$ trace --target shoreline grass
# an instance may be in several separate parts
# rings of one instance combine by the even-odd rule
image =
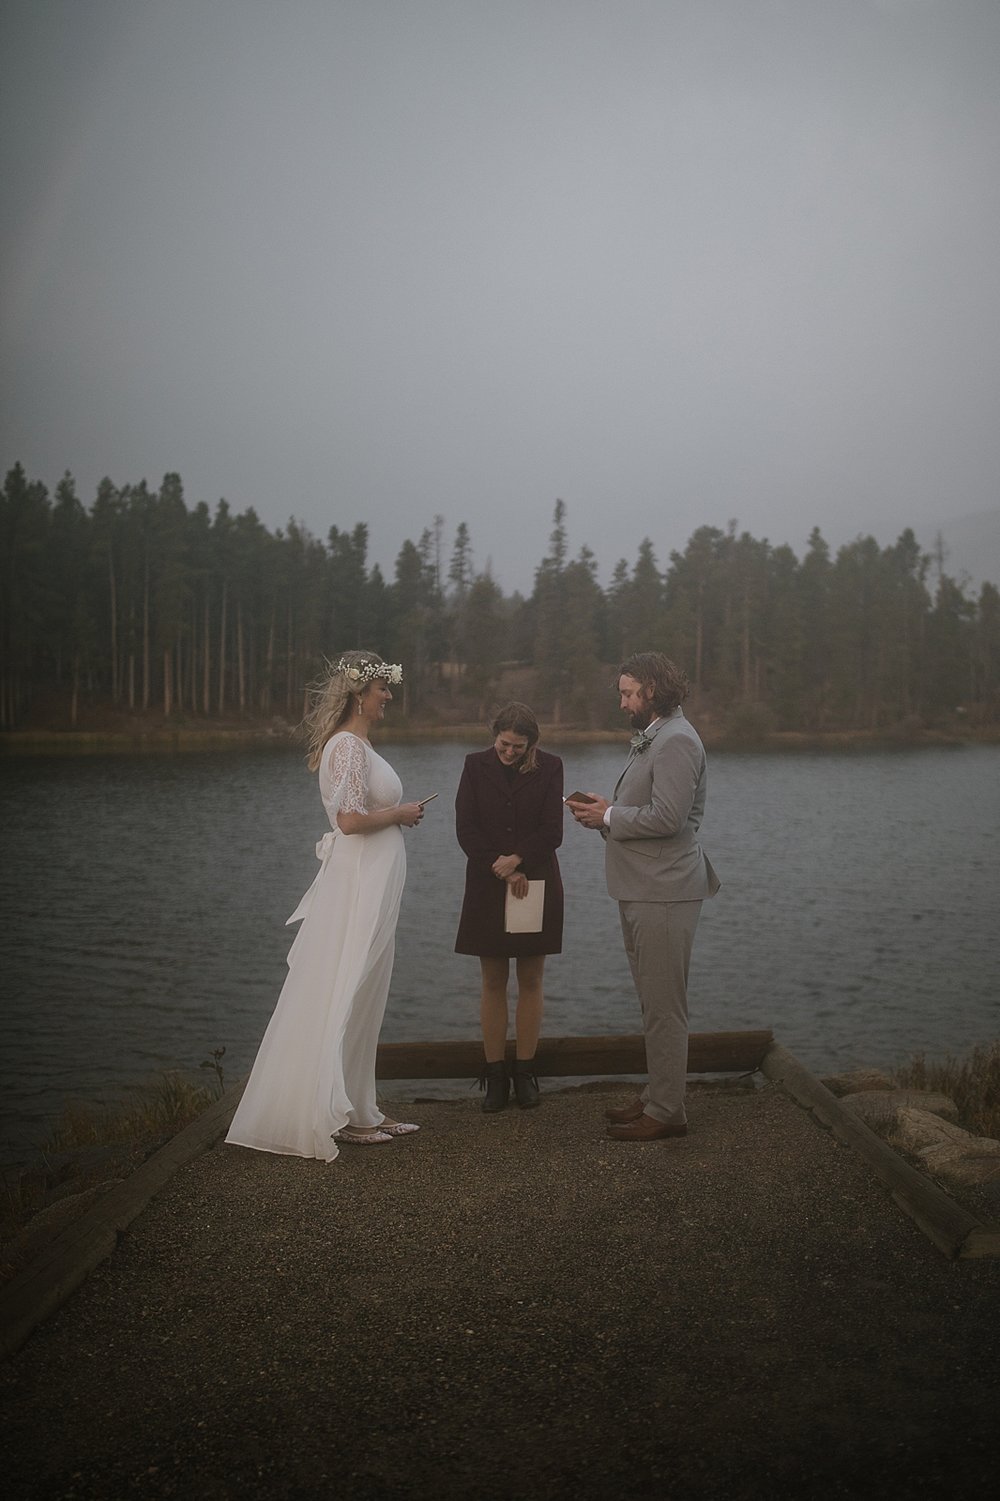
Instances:
[[[244,727],[156,726],[131,729],[91,729],[81,730],[25,729],[0,731],[0,756],[115,754],[216,751],[268,748],[278,752],[303,753],[293,725],[277,727],[273,725]],[[729,731],[706,724],[698,727],[707,749],[715,753],[774,753],[857,752],[965,746],[971,744],[1000,744],[1000,726],[964,727],[960,730],[888,727],[884,730],[770,731],[749,733],[745,730]],[[398,722],[383,729],[378,738],[380,744],[435,743],[488,744],[489,736],[482,724],[457,722],[451,724]],[[542,742],[548,745],[624,744],[625,729],[542,724]]]
[[[40,1211],[60,1200],[133,1172],[148,1156],[190,1124],[221,1096],[225,1086],[222,1065],[223,1047],[200,1066],[215,1071],[215,1084],[198,1084],[179,1070],[166,1071],[150,1083],[136,1088],[129,1098],[103,1103],[69,1102],[55,1119],[29,1161],[1,1172],[0,1243],[10,1243]]]
[[[86,1147],[138,1142],[146,1139],[175,1135],[218,1098],[222,1090],[192,1082],[175,1070],[162,1074],[160,1081],[138,1091],[135,1098],[98,1105],[75,1103],[66,1106],[44,1140],[42,1151],[46,1154],[76,1151]]]
[[[972,1134],[1000,1141],[1000,1039],[975,1046],[966,1060],[947,1055],[939,1059],[929,1059],[922,1051],[912,1055],[909,1061],[893,1071],[896,1082],[902,1087],[943,1094],[952,1099],[958,1112],[958,1124]]]

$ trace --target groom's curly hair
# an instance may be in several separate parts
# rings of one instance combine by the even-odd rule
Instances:
[[[652,690],[651,706],[660,716],[670,713],[688,697],[690,687],[687,675],[662,652],[637,652],[621,663],[617,670],[613,685],[617,689],[621,675],[628,675]]]

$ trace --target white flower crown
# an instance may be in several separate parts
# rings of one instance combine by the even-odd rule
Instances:
[[[334,671],[344,673],[352,683],[364,685],[376,679],[382,679],[391,684],[398,685],[402,680],[402,667],[397,664],[379,663],[369,662],[359,666],[341,659],[335,666]]]

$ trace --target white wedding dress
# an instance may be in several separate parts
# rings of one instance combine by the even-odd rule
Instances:
[[[303,922],[288,954],[289,971],[226,1140],[231,1143],[266,1151],[332,1161],[339,1153],[334,1137],[345,1125],[374,1127],[384,1118],[375,1101],[375,1054],[392,971],[396,926],[406,869],[405,846],[401,828],[395,824],[370,834],[344,835],[337,826],[338,811],[370,812],[399,805],[403,788],[394,770],[367,743],[347,730],[334,735],[324,747],[319,772],[320,793],[332,828],[315,848],[322,869],[287,923]]]

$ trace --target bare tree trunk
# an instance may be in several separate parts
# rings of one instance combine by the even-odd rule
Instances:
[[[172,709],[173,696],[172,691],[173,686],[171,653],[169,648],[164,648],[163,657],[163,704],[165,717],[169,717]]]
[[[218,711],[221,715],[225,710],[226,649],[227,582],[224,578],[222,588],[220,615],[219,642],[219,678]]]
[[[749,595],[745,595],[743,603],[743,627],[741,641],[741,658],[743,698],[745,702],[750,701],[752,694],[750,603]]]
[[[149,608],[149,587],[148,564],[147,559],[144,569],[143,624],[143,680],[142,707],[144,712],[149,709],[151,689],[150,672]]]
[[[190,609],[190,628],[188,646],[185,656],[185,668],[184,672],[187,700],[187,705],[192,713],[197,713],[197,671],[198,649],[197,635],[198,615],[193,598]]]
[[[294,685],[293,678],[293,642],[292,637],[293,621],[291,597],[289,597],[287,612],[287,635],[286,672],[286,713],[292,713]]]
[[[241,715],[244,713],[246,704],[244,640],[243,629],[242,602],[237,601],[237,664],[238,702]]]
[[[202,709],[207,716],[210,711],[211,694],[210,635],[210,613],[209,588],[206,581],[204,608],[203,631],[203,663],[202,686]]]
[[[128,654],[128,693],[129,709],[134,712],[136,695],[136,660],[134,650]]]
[[[117,705],[121,700],[120,666],[118,655],[117,606],[117,593],[113,554],[109,544],[109,581],[112,687],[113,702]]]
[[[273,608],[270,617],[268,640],[266,655],[265,680],[261,687],[260,704],[261,711],[270,713],[273,706],[273,680],[275,645],[275,612]]]
[[[73,663],[70,717],[70,723],[74,728],[78,721],[79,687],[80,671],[79,656],[75,655]]]

